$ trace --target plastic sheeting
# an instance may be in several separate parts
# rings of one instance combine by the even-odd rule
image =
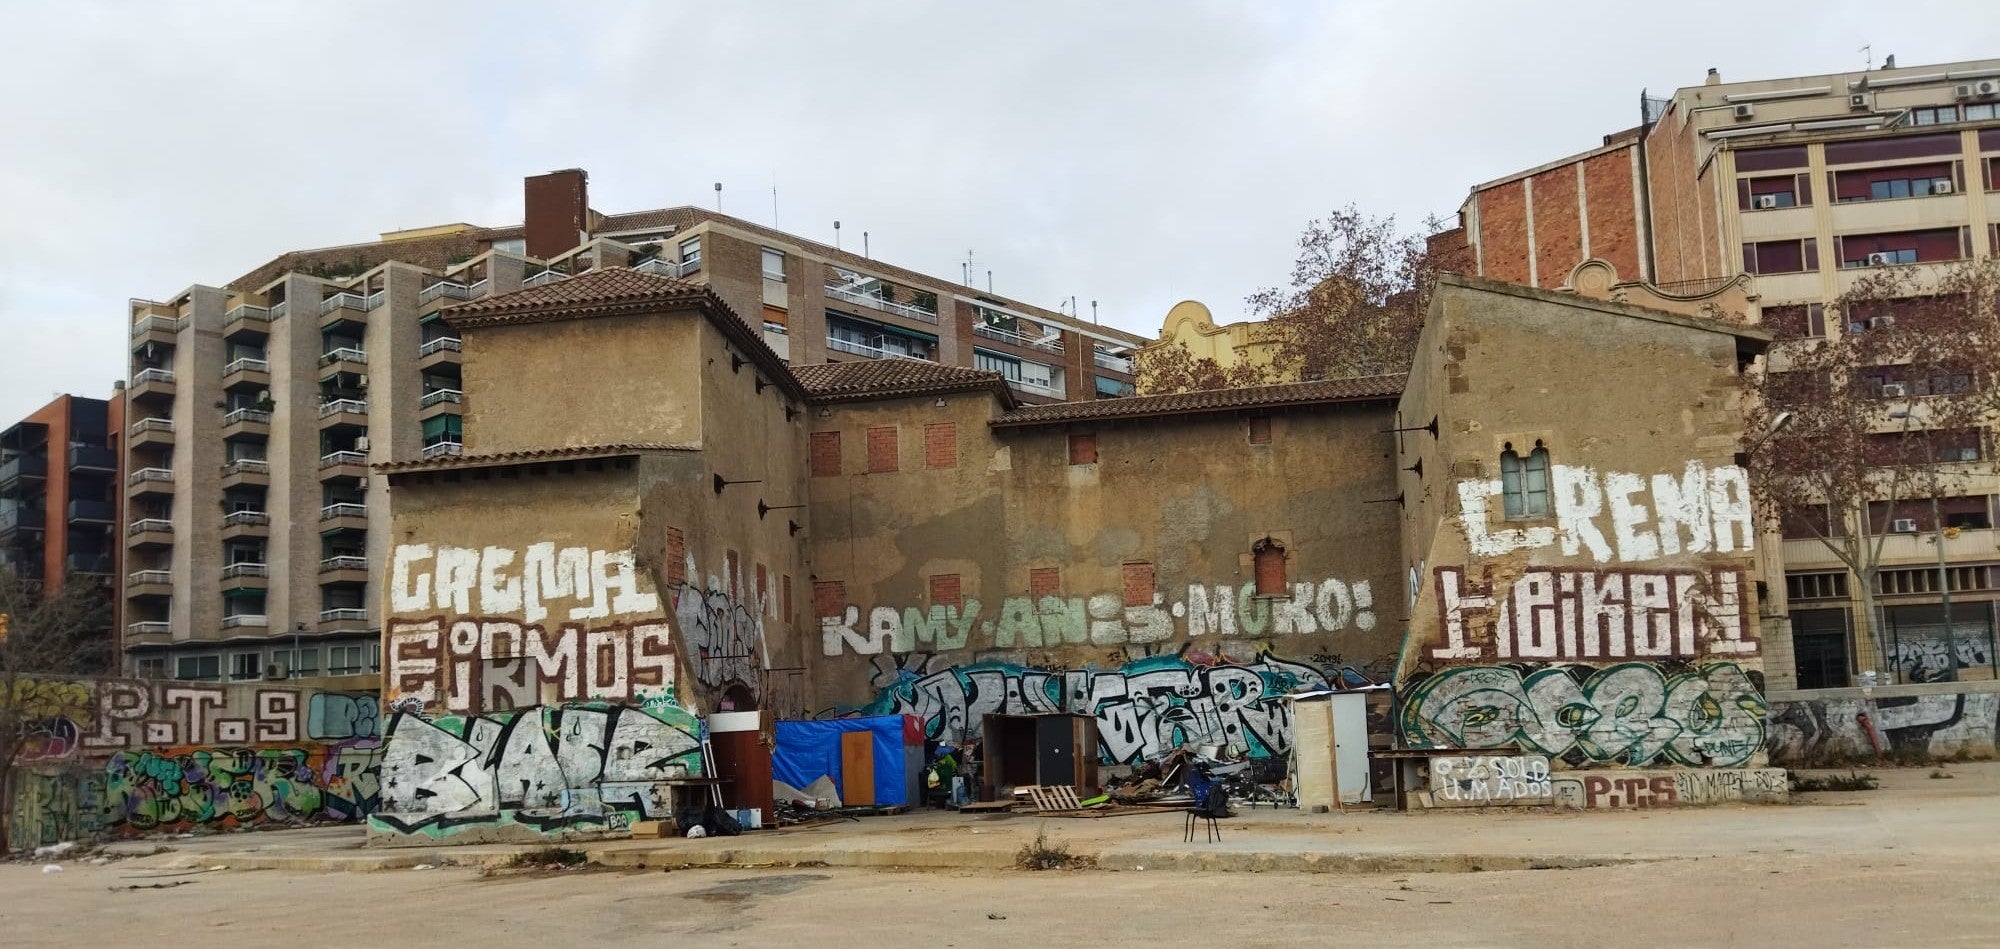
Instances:
[[[917,732],[916,749],[906,752],[906,737],[911,731],[911,718],[899,715],[819,721],[780,721],[775,724],[775,746],[772,752],[772,776],[775,781],[801,790],[824,778],[830,780],[836,791],[844,792],[841,746],[843,733],[861,731],[872,732],[874,771],[875,805],[884,807],[915,804],[908,789],[906,754],[921,756],[921,732]]]

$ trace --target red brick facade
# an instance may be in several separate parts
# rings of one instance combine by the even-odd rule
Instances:
[[[926,467],[935,469],[954,468],[957,463],[957,436],[955,422],[929,423],[925,427],[925,449]]]
[[[1029,569],[1030,596],[1038,602],[1045,596],[1060,596],[1061,588],[1060,569],[1053,567],[1042,567]]]
[[[868,472],[873,473],[885,473],[899,471],[898,432],[895,426],[878,426],[867,429]]]
[[[838,476],[842,471],[841,432],[814,432],[810,439],[810,471],[813,476]]]
[[[956,607],[962,605],[962,594],[960,578],[957,574],[932,576],[929,580],[930,602],[934,605],[942,605]]]
[[[1152,604],[1155,590],[1155,574],[1154,565],[1150,563],[1129,563],[1124,565],[1123,572],[1125,606],[1148,606]]]

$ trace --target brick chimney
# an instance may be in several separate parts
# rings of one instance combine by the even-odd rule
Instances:
[[[565,169],[524,179],[524,222],[525,252],[530,257],[548,259],[576,247],[584,239],[588,220],[587,173],[581,169]]]

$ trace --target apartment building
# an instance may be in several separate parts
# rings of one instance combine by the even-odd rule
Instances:
[[[73,575],[97,578],[110,590],[121,551],[113,539],[118,519],[118,437],[123,401],[62,395],[0,433],[0,559],[18,578],[42,584],[49,593],[60,590],[65,579]]]
[[[978,367],[999,372],[1024,404],[1129,394],[1138,336],[695,207],[606,215],[589,208],[586,173],[569,169],[525,180],[523,224],[496,228],[459,224],[386,233],[375,242],[289,252],[220,287],[193,286],[162,301],[133,300],[130,315],[131,356],[126,418],[124,652],[131,673],[207,681],[379,674],[379,578],[389,545],[384,480],[370,466],[459,455],[466,407],[460,373],[460,340],[441,311],[451,305],[568,280],[600,268],[626,267],[707,286],[792,364],[892,359]]]
[[[1991,256],[2000,244],[2000,59],[1897,68],[1892,60],[1885,68],[1731,84],[1712,69],[1704,82],[1643,103],[1640,126],[1610,135],[1596,148],[1475,186],[1460,211],[1460,228],[1433,239],[1432,252],[1453,255],[1471,273],[1547,288],[1565,287],[1578,263],[1594,258],[1669,292],[1694,297],[1746,276],[1758,319],[1783,340],[1834,337],[1869,328],[1829,319],[1827,307],[1863,275],[1885,267],[1915,268],[1919,277],[1967,259]],[[1993,529],[2000,479],[1987,474],[1993,444],[1963,449],[1977,473],[1965,494],[1939,500],[1943,523],[1932,524],[1927,502],[1921,517],[1892,519],[1879,583],[1886,656],[1874,654],[1859,593],[1844,567],[1813,537],[1785,537],[1768,572],[1787,579],[1769,598],[1778,633],[1766,647],[1773,689],[1842,687],[1858,682],[1865,670],[1892,681],[1991,678],[1996,674],[1995,631],[2000,599],[2000,533]],[[1954,605],[1947,631],[1937,566],[1942,544]],[[1922,395],[1887,385],[1885,399]]]

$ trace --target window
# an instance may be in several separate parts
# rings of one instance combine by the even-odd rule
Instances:
[[[1916,165],[1906,165],[1836,172],[1834,176],[1835,199],[1843,203],[1927,196],[1952,192],[1956,177],[1955,166],[1952,162],[1932,162]]]
[[[336,645],[329,648],[328,674],[333,675],[350,675],[361,674],[363,670],[363,648],[359,645]]]
[[[785,257],[783,252],[769,248],[762,248],[762,274],[765,279],[781,282],[785,281]]]
[[[1038,602],[1042,597],[1059,595],[1061,591],[1060,569],[1055,567],[1041,567],[1029,569],[1029,584],[1031,597]]]
[[[1966,236],[1963,228],[1940,228],[1931,230],[1837,237],[1841,267],[1846,268],[1954,260],[1965,256]]]
[[[423,445],[427,447],[444,443],[462,443],[462,417],[458,415],[437,415],[422,421]]]
[[[1505,518],[1536,518],[1549,516],[1549,472],[1548,452],[1538,439],[1534,447],[1524,459],[1510,443],[1505,445],[1500,460]]]
[[[1835,599],[1845,600],[1848,595],[1848,574],[1844,571],[1791,574],[1786,578],[1788,600]]]
[[[1089,465],[1098,463],[1098,450],[1094,433],[1079,433],[1068,435],[1068,456],[1070,465]]]
[[[1286,559],[1284,546],[1268,536],[1253,546],[1253,574],[1256,594],[1260,596],[1281,596],[1287,594]]]
[[[947,469],[956,467],[957,457],[956,430],[955,423],[930,423],[925,426],[925,451],[926,467],[936,469]]]
[[[273,655],[273,662],[278,665],[289,675],[301,677],[317,675],[319,671],[319,648],[300,648],[294,657],[292,650],[274,650]]]
[[[1818,268],[1816,242],[1810,239],[1773,241],[1742,245],[1744,272],[1754,274],[1794,273]]]
[[[975,348],[974,353],[975,368],[998,373],[1010,381],[1019,381],[1021,377],[1022,360],[1001,356]]]
[[[1963,116],[1965,121],[1976,121],[2000,118],[2000,104],[1988,103],[1984,104],[1969,104],[1963,107]]]
[[[260,678],[262,671],[260,654],[256,652],[237,652],[230,655],[230,680],[246,680]]]
[[[1766,307],[1762,312],[1763,325],[1779,339],[1819,338],[1825,336],[1825,323],[1824,306],[1819,304]]]
[[[1848,609],[1791,610],[1792,635],[1798,685],[1802,689],[1837,688],[1849,685],[1848,644]]]
[[[680,262],[684,268],[699,266],[701,258],[701,239],[699,235],[682,241],[679,245]]]
[[[875,426],[867,429],[868,472],[873,473],[883,473],[899,471],[899,453],[897,428],[893,426]]]
[[[846,604],[846,595],[843,581],[815,581],[813,585],[815,615],[820,617],[841,616]]]
[[[152,679],[166,677],[166,659],[157,658],[144,658],[137,660],[135,669],[138,677]]]
[[[1248,421],[1248,440],[1251,445],[1266,445],[1271,444],[1272,438],[1271,421],[1270,417],[1254,417]]]
[[[180,657],[176,663],[176,679],[194,681],[217,681],[220,677],[220,656],[204,656]]]
[[[962,605],[962,593],[960,577],[956,574],[934,576],[929,579],[930,599],[931,604],[958,607]]]
[[[842,469],[841,446],[841,432],[814,432],[810,438],[810,467],[812,476],[838,476]]]
[[[1794,207],[1803,204],[1800,184],[1803,176],[1787,174],[1743,179],[1739,187],[1740,207],[1745,210],[1763,210]]]
[[[1126,563],[1123,568],[1124,603],[1128,607],[1152,605],[1155,588],[1155,573],[1153,563]]]
[[[1911,109],[1906,124],[1918,126],[1942,124],[1950,124],[1958,121],[1958,111],[1956,106],[1943,106],[1943,107]]]
[[[1132,382],[1099,375],[1094,377],[1096,394],[1098,398],[1116,398],[1129,397],[1135,394],[1136,390]]]

